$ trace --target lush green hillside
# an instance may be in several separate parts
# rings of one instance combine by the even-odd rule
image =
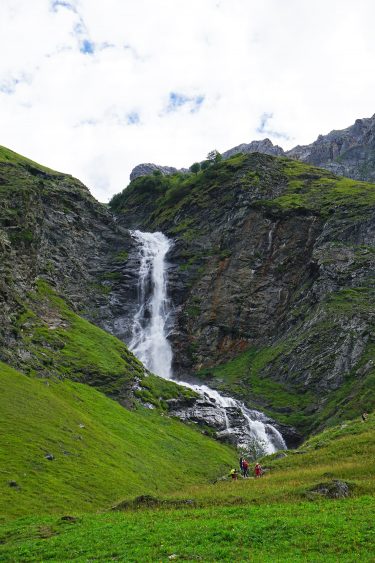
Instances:
[[[135,411],[130,412],[91,387],[69,381],[33,379],[22,374],[0,362],[0,489],[0,514],[9,516],[69,512],[81,512],[107,508],[122,498],[148,493],[164,494],[192,483],[200,483],[221,474],[234,462],[234,451],[204,436],[195,429],[170,418],[160,412],[140,407]],[[46,458],[46,454],[53,454],[53,461]]]
[[[174,508],[171,503],[150,508],[83,516],[71,521],[56,517],[31,517],[4,524],[0,530],[0,553],[4,561],[70,560],[79,561],[95,560],[158,561],[176,560],[297,562],[316,561],[337,562],[372,561],[375,548],[374,528],[375,506],[373,499],[375,480],[373,461],[375,453],[375,418],[371,415],[366,423],[358,421],[349,422],[315,437],[298,450],[281,459],[264,458],[262,464],[270,469],[263,478],[218,483],[207,486],[190,488],[169,497],[170,501],[191,499],[191,508]],[[338,499],[324,498],[310,490],[317,484],[343,478],[350,483],[350,498]]]

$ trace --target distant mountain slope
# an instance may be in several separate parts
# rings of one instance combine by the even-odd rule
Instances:
[[[187,485],[200,483],[224,474],[235,461],[234,450],[200,434],[196,429],[151,410],[142,408],[132,413],[92,388],[65,380],[44,380],[27,377],[0,362],[0,515],[9,517],[34,514],[90,512],[109,508],[119,500],[143,494],[168,493]]]
[[[364,181],[375,182],[375,114],[371,118],[357,119],[353,125],[343,130],[334,130],[326,135],[320,135],[316,141],[308,145],[295,147],[288,151],[284,151],[279,145],[274,145],[270,139],[256,140],[249,143],[243,143],[223,152],[222,157],[226,159],[238,153],[249,154],[256,152],[276,156],[285,156],[321,167],[343,176]],[[163,174],[173,174],[177,172],[186,172],[186,169],[178,170],[174,168],[150,164],[140,164],[135,167],[130,176],[131,181],[138,177],[151,174],[153,170],[158,170]]]

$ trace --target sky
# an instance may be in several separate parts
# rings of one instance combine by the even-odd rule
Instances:
[[[375,0],[119,0],[0,0],[0,144],[51,168],[76,176],[86,184],[97,199],[104,202],[127,186],[132,168],[140,163],[149,162],[181,168],[204,159],[209,151],[216,149],[222,152],[238,144],[267,137],[285,149],[312,142],[320,134],[350,126],[357,118],[370,117],[375,113]]]

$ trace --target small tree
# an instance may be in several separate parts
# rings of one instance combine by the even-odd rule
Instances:
[[[221,161],[222,159],[222,155],[215,149],[211,151],[210,151],[207,156],[207,160],[211,162],[212,163],[217,163]]]
[[[212,161],[206,160],[201,163],[201,170],[205,170],[210,167],[212,163],[210,162]]]
[[[201,168],[201,166],[199,162],[196,162],[192,164],[189,169],[190,169],[191,172],[197,175]]]

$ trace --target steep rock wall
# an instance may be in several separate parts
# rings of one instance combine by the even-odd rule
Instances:
[[[375,228],[375,186],[339,178],[328,172],[283,158],[255,154],[234,157],[178,184],[163,179],[159,190],[137,192],[138,184],[128,188],[118,209],[127,220],[136,209],[136,226],[145,230],[162,230],[175,240],[170,256],[170,291],[175,307],[174,329],[170,337],[175,354],[174,373],[184,378],[197,378],[246,399],[248,403],[305,430],[358,412],[374,402],[373,391],[367,391],[373,378],[374,304]],[[148,212],[141,216],[142,198],[146,198]]]

